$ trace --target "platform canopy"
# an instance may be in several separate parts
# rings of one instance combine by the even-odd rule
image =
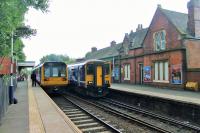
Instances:
[[[34,67],[35,65],[35,61],[26,61],[24,62],[18,62],[17,65],[19,67]]]
[[[18,72],[20,72],[23,68],[34,67],[35,65],[35,61],[26,61],[24,62],[18,62],[17,64]]]

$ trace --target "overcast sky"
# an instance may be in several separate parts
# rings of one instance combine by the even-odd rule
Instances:
[[[37,35],[32,37],[29,39],[24,39],[23,41],[25,45],[24,51],[29,61],[36,61],[36,63],[39,63],[40,58],[48,54],[60,54],[67,55],[73,58],[79,58],[84,57],[87,52],[91,50],[91,47],[95,46],[99,49],[109,46],[111,41],[114,40],[118,43],[122,41],[125,34],[130,32],[132,29],[134,32],[138,24],[143,24],[144,28],[148,27],[152,19],[158,4],[161,4],[162,8],[180,12],[187,13],[187,2],[190,0],[51,0],[50,3],[49,13],[43,13],[30,8],[29,12],[26,15],[26,19],[25,23],[33,28],[37,29]]]

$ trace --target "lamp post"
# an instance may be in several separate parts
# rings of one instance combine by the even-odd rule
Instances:
[[[10,79],[9,94],[9,103],[12,104],[14,103],[14,95],[13,97],[14,91],[13,76],[13,32],[12,30],[11,37],[11,60],[10,75]]]

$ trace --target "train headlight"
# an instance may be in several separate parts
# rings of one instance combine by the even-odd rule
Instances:
[[[63,82],[64,81],[68,80],[66,78],[62,78]]]
[[[93,84],[93,81],[88,81],[88,84]]]
[[[49,81],[49,78],[45,78],[44,81]]]

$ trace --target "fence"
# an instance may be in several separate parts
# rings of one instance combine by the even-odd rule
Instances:
[[[0,77],[0,124],[1,126],[3,116],[4,116],[8,108],[9,104],[9,92],[10,80],[10,76],[2,76],[4,77]],[[14,92],[16,89],[17,84],[16,79],[17,78],[14,78]]]

